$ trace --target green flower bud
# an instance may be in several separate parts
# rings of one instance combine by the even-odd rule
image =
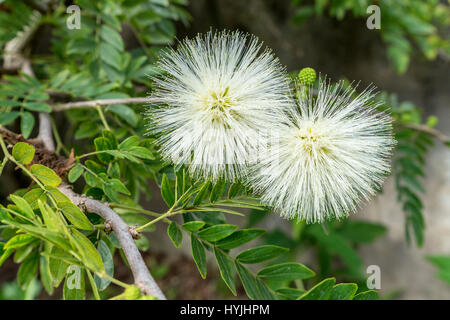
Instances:
[[[316,73],[314,69],[309,67],[305,68],[304,68],[299,72],[298,77],[301,84],[307,86],[313,85],[316,79]]]

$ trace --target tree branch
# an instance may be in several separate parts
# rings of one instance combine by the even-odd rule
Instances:
[[[40,113],[39,116],[40,121],[39,126],[39,134],[37,138],[41,141],[46,149],[51,151],[55,151],[55,146],[52,133],[52,128],[51,121],[50,117],[48,113]]]
[[[58,188],[62,192],[75,204],[83,208],[88,212],[92,212],[98,214],[108,222],[116,233],[118,239],[122,247],[131,269],[135,280],[135,284],[146,294],[154,296],[162,300],[166,300],[166,298],[151,275],[139,251],[136,246],[130,231],[130,227],[124,222],[118,214],[102,202],[88,198],[85,196],[76,194],[66,183]]]
[[[438,130],[433,128],[431,128],[425,125],[416,124],[410,123],[405,123],[407,124],[402,124],[404,127],[427,133],[433,136],[434,136],[442,142],[445,143],[449,143],[450,141],[450,137],[447,136]]]
[[[105,99],[86,101],[80,101],[54,105],[52,107],[52,111],[55,112],[65,111],[67,110],[79,108],[94,108],[98,106],[108,105],[123,104],[134,104],[153,103],[158,102],[158,99],[149,97],[137,97],[135,98],[109,99]]]

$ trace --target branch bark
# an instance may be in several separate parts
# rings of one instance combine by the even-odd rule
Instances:
[[[139,251],[136,246],[130,231],[130,227],[122,220],[118,214],[102,202],[88,198],[82,195],[77,194],[66,184],[59,187],[59,190],[69,197],[74,204],[86,209],[86,211],[95,213],[99,215],[109,223],[115,232],[127,259],[133,274],[135,280],[135,284],[146,294],[154,296],[161,300],[166,300],[166,298],[151,275]]]
[[[39,116],[40,121],[39,126],[39,134],[37,138],[37,139],[41,141],[46,149],[51,151],[55,151],[55,145],[52,134],[52,127],[51,122],[50,115],[46,113],[40,113]]]
[[[52,112],[57,112],[80,108],[94,108],[98,106],[108,105],[125,104],[137,104],[150,103],[154,103],[158,102],[158,99],[149,97],[139,97],[135,98],[110,99],[91,100],[89,101],[80,101],[54,105],[52,107]]]

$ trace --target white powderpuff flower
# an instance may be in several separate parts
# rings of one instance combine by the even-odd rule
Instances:
[[[281,117],[280,113],[291,106],[289,82],[285,70],[269,49],[262,50],[262,45],[257,38],[238,32],[226,32],[216,33],[211,31],[205,35],[198,35],[195,39],[183,41],[176,50],[171,49],[163,55],[158,65],[166,76],[155,78],[153,98],[158,102],[148,107],[149,125],[149,133],[157,135],[161,153],[164,158],[177,166],[188,165],[191,175],[215,181],[222,178],[232,181],[241,177],[246,173],[246,169],[261,142],[260,129],[267,129]]]
[[[343,218],[356,210],[358,204],[375,193],[390,170],[390,156],[395,143],[392,133],[392,120],[386,113],[378,111],[379,104],[374,101],[374,88],[370,87],[355,97],[355,90],[351,88],[343,89],[343,82],[332,86],[321,80],[316,99],[310,94],[298,94],[298,107],[293,109],[285,125],[278,129],[278,141],[265,150],[250,179],[254,188],[261,196],[263,202],[275,208],[284,217],[291,219],[295,218],[311,223],[320,222],[332,218]]]

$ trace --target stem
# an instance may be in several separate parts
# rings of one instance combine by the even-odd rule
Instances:
[[[96,108],[99,114],[101,120],[106,130],[111,131],[111,130],[106,120],[103,112],[100,106],[98,105],[97,104]]]
[[[171,212],[171,210],[170,210],[165,213],[161,215],[153,220],[137,228],[136,229],[137,232],[141,232],[141,231],[159,221],[167,218],[174,215],[182,213],[182,211],[179,211]]]
[[[403,125],[401,126],[419,131],[430,134],[438,139],[443,143],[449,143],[450,141],[450,137],[447,136],[441,132],[433,128],[427,127],[429,126],[424,125],[409,123],[405,123],[400,125]]]
[[[102,151],[96,151],[88,153],[78,156],[77,157],[78,160],[95,155],[106,153],[108,153],[109,150],[104,150]]]

